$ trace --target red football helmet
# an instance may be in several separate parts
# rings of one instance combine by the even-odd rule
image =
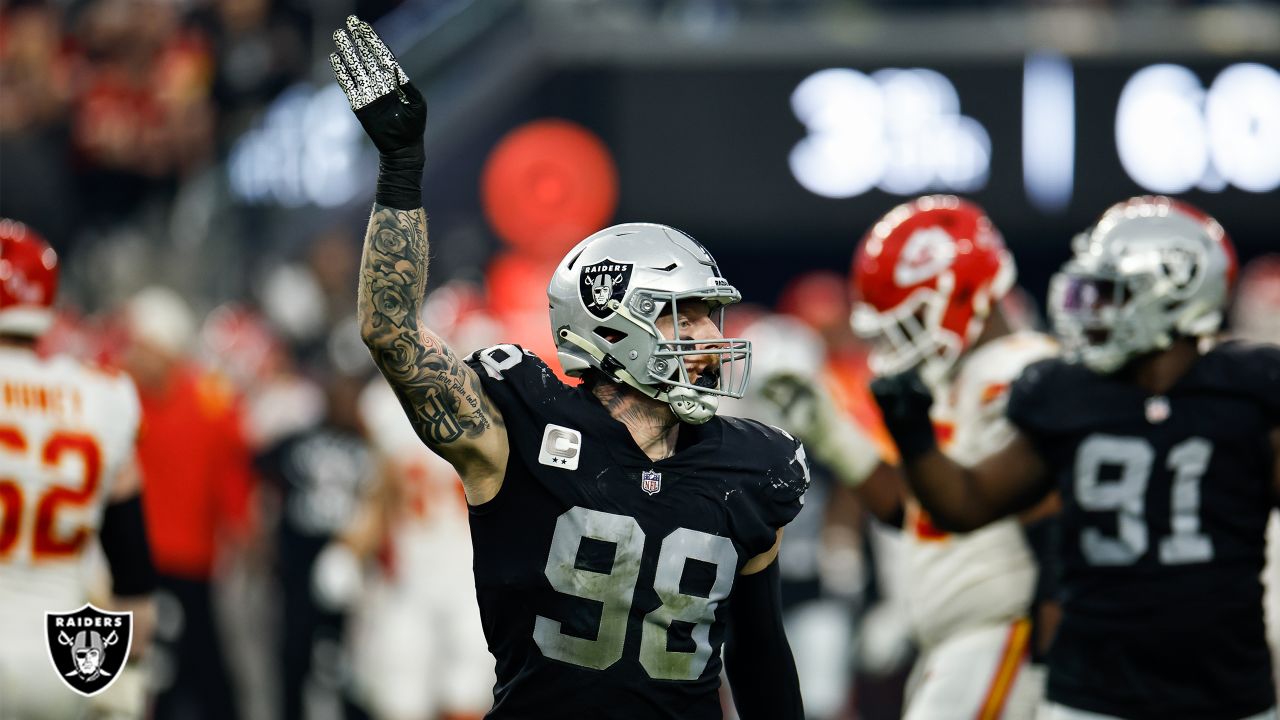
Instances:
[[[43,334],[52,325],[54,314],[52,309],[57,289],[59,272],[57,255],[45,240],[23,223],[7,219],[0,219],[0,334],[33,337]]]
[[[872,226],[863,239],[854,258],[852,279],[855,302],[851,320],[856,333],[874,342],[868,363],[876,374],[896,373],[919,365],[923,377],[932,384],[940,381],[955,361],[980,334],[993,305],[1011,289],[1016,275],[1014,263],[998,230],[980,207],[952,195],[925,196],[896,207]]]

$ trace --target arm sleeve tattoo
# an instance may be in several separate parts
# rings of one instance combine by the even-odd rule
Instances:
[[[447,452],[453,443],[476,439],[502,419],[486,396],[474,374],[441,339],[422,325],[420,313],[428,276],[428,247],[425,210],[400,210],[375,204],[364,244],[359,280],[358,307],[362,335],[377,365],[397,395],[418,435],[433,449]]]

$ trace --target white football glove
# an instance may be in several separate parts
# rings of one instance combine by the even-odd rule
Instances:
[[[761,392],[764,398],[776,407],[783,418],[784,428],[802,441],[812,456],[831,468],[843,483],[855,487],[865,481],[880,461],[879,452],[875,445],[860,428],[837,409],[825,389],[819,386],[811,377],[783,371],[771,374],[763,380]]]

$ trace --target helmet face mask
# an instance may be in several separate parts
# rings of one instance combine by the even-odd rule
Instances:
[[[688,291],[681,293],[665,293],[657,303],[661,309],[658,318],[645,324],[661,340],[657,341],[648,366],[649,374],[647,379],[655,384],[664,383],[674,387],[682,387],[710,394],[740,398],[745,392],[749,374],[750,342],[742,339],[716,339],[712,340],[678,337],[673,337],[658,327],[658,319],[670,319],[671,334],[675,335],[680,323],[682,299],[686,307],[692,303],[706,303],[709,320],[722,334],[726,304],[739,301],[736,290],[730,294],[721,292],[724,288],[719,288],[710,296],[702,291]],[[700,357],[708,358],[710,362],[699,374],[698,378],[691,380],[687,360]],[[639,297],[655,297],[645,291]]]
[[[896,207],[874,224],[860,243],[853,267],[853,295],[857,298],[850,321],[856,334],[873,343],[868,363],[876,375],[893,374],[917,367],[926,383],[936,386],[943,381],[958,359],[981,334],[992,307],[1011,289],[1017,271],[1000,235],[980,207],[953,196],[925,196]]]
[[[567,374],[579,375],[593,368],[656,399],[669,402],[682,420],[699,424],[714,415],[718,396],[740,398],[746,392],[750,362],[749,340],[719,337],[725,306],[740,301],[740,294],[723,278],[707,250],[682,232],[662,225],[629,223],[600,231],[580,243],[560,263],[548,288],[551,321],[560,360]],[[702,302],[717,330],[714,338],[678,336],[682,309]],[[688,367],[701,361],[701,367],[695,378]],[[670,323],[670,335],[658,327]]]
[[[1163,197],[1139,197],[1110,208],[1093,228],[1075,239],[1073,256],[1050,283],[1049,314],[1068,354],[1100,374],[1116,372],[1135,357],[1167,348],[1177,336],[1198,337],[1215,333],[1221,323],[1234,269],[1234,253],[1220,225],[1195,209]]]
[[[886,312],[878,312],[868,303],[856,303],[853,310],[852,323],[856,333],[870,342],[872,347],[867,359],[870,369],[877,375],[890,375],[918,367],[923,378],[932,385],[940,382],[959,355],[963,344],[960,337],[942,327],[942,317],[946,309],[946,285],[950,285],[950,278],[943,278],[944,287],[941,291],[924,288],[919,289],[903,302]]]

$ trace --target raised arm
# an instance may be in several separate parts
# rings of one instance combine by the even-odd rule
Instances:
[[[903,471],[914,494],[940,529],[956,532],[968,532],[1011,514],[1027,509],[1050,493],[1052,488],[1043,462],[1031,442],[1018,431],[1004,447],[969,468],[955,462],[938,449],[929,415],[932,399],[930,392],[915,372],[876,379],[872,384],[872,391],[882,411],[885,423],[901,454]]]
[[[358,310],[362,336],[378,367],[395,392],[421,440],[459,471],[469,503],[482,504],[496,495],[505,472],[508,453],[506,431],[500,413],[485,394],[477,376],[440,337],[427,328],[420,313],[428,277],[428,241],[426,215],[421,202],[421,176],[425,158],[423,142],[427,110],[425,101],[371,27],[353,16],[333,35],[338,50],[330,58],[334,72],[356,115],[381,154],[375,203],[364,243],[358,289]]]

